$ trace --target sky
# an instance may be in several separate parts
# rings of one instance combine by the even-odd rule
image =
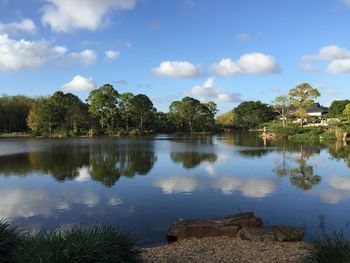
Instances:
[[[309,83],[321,92],[321,97],[317,100],[327,107],[335,99],[350,98],[350,0],[201,0],[6,0],[0,0],[0,94],[39,96],[47,96],[59,90],[77,95],[84,101],[91,90],[109,82],[119,93],[130,92],[149,96],[157,109],[166,112],[171,102],[189,95],[204,102],[213,101],[217,103],[221,113],[230,110],[242,101],[255,100],[270,103],[276,96],[288,94],[290,89],[304,82]]]

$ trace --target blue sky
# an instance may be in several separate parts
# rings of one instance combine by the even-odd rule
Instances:
[[[214,100],[222,112],[231,109],[243,100],[260,100],[269,104],[276,96],[286,94],[289,89],[303,82],[308,82],[320,90],[322,95],[319,101],[327,106],[334,99],[349,98],[350,68],[350,0],[283,0],[219,0],[64,0],[0,0],[0,93],[13,94],[23,94],[33,96],[48,95],[58,90],[70,91],[85,100],[89,90],[109,82],[120,92],[144,93],[150,97],[159,110],[167,111],[171,101],[189,95],[204,101]]]

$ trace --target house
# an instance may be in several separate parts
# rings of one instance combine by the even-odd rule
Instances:
[[[321,106],[319,103],[314,103],[306,110],[308,115],[311,117],[316,117],[320,118],[327,113],[328,113],[328,108],[326,107]],[[296,109],[297,108],[293,105],[290,105],[289,109],[288,110],[288,114],[293,114],[293,113]]]

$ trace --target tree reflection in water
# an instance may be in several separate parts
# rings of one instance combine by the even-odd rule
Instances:
[[[210,153],[190,152],[172,152],[170,155],[173,162],[176,163],[182,163],[183,167],[188,169],[197,167],[198,166],[203,162],[205,161],[211,163],[215,163],[217,159],[217,155],[214,153]]]
[[[152,168],[157,159],[154,152],[153,141],[141,141],[138,143],[125,142],[119,144],[114,141],[108,141],[101,143],[96,143],[89,146],[75,144],[52,147],[45,151],[16,154],[5,156],[0,156],[0,173],[7,176],[11,175],[24,176],[34,172],[49,174],[59,181],[62,181],[74,179],[81,175],[81,172],[87,172],[89,177],[96,181],[100,182],[107,187],[111,187],[122,176],[132,177],[137,174],[144,175],[148,173]]]
[[[315,146],[310,146],[300,145],[298,150],[294,147],[287,149],[287,145],[284,145],[282,149],[282,157],[280,163],[279,161],[273,171],[277,176],[290,176],[290,180],[291,184],[300,188],[304,190],[311,190],[314,185],[318,184],[321,180],[321,176],[314,174],[313,166],[308,164],[307,160],[312,156],[320,153],[320,148]],[[295,159],[287,156],[287,152],[298,152],[299,157]]]

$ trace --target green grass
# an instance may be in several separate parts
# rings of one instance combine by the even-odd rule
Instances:
[[[349,241],[345,240],[345,239],[342,233],[334,233],[331,235],[325,235],[324,237],[320,237],[316,238],[310,246],[307,254],[303,261],[305,263],[350,263],[350,245]]]
[[[15,228],[11,227],[8,223],[2,220],[0,222],[0,262],[3,263],[9,263],[16,262],[16,260],[17,250],[21,243],[21,239],[17,233]]]
[[[0,262],[3,263],[47,263],[92,263],[96,262],[127,263],[139,262],[139,252],[136,241],[130,236],[120,232],[118,228],[109,225],[105,226],[97,225],[90,227],[77,226],[68,231],[57,230],[52,232],[40,232],[34,235],[27,235],[25,236],[17,234],[15,228],[11,228],[5,221],[0,221]]]

